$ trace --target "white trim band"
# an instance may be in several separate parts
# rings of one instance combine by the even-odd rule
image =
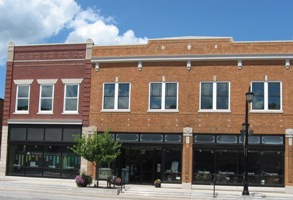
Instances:
[[[39,120],[35,119],[29,120],[23,120],[9,119],[8,122],[8,124],[54,124],[71,125],[80,125],[82,124],[82,120]]]

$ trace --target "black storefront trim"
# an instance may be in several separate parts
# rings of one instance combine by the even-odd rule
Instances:
[[[76,155],[70,148],[75,144],[74,139],[74,135],[81,135],[82,129],[81,125],[54,125],[46,124],[48,125],[32,124],[10,124],[8,131],[8,150],[7,171],[7,175],[16,176],[44,177],[63,178],[73,178],[79,173],[80,167],[80,156]]]

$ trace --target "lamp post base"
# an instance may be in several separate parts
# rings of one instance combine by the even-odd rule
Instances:
[[[246,182],[245,181],[243,190],[242,195],[249,196],[250,194],[249,193],[248,186],[248,182]]]

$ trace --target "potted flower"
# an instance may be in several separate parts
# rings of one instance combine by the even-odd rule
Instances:
[[[75,181],[78,187],[86,187],[86,186],[91,184],[92,183],[92,179],[91,176],[87,175],[86,176],[84,172],[79,175],[75,177]]]
[[[161,187],[161,180],[160,179],[156,179],[154,182],[154,186],[157,187]]]

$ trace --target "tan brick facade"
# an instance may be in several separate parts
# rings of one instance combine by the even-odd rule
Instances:
[[[293,117],[293,108],[290,103],[293,92],[292,78],[293,72],[290,67],[285,67],[285,63],[292,59],[293,47],[293,42],[234,42],[228,38],[217,38],[215,39],[173,39],[151,40],[147,45],[119,46],[93,46],[92,62],[97,66],[92,69],[91,105],[90,112],[90,125],[97,126],[98,130],[102,131],[108,128],[115,132],[130,132],[137,133],[141,132],[154,133],[182,133],[185,127],[193,127],[193,133],[238,134],[244,121],[245,109],[245,95],[252,81],[280,81],[282,85],[282,112],[254,112],[249,114],[250,128],[254,130],[254,134],[260,135],[265,134],[284,135],[286,130],[292,127]],[[230,81],[230,112],[199,112],[200,86],[201,81]],[[178,112],[148,112],[149,94],[149,82],[170,82],[178,82],[179,86]],[[103,82],[129,82],[131,86],[130,112],[102,112]],[[192,137],[191,144],[187,144],[183,137],[182,162],[182,183],[192,183]],[[285,186],[293,185],[292,180],[291,150],[292,146],[286,145],[286,169]],[[191,70],[187,69],[187,61],[191,61]],[[242,66],[237,66],[240,59]],[[139,62],[143,68],[138,69]]]

